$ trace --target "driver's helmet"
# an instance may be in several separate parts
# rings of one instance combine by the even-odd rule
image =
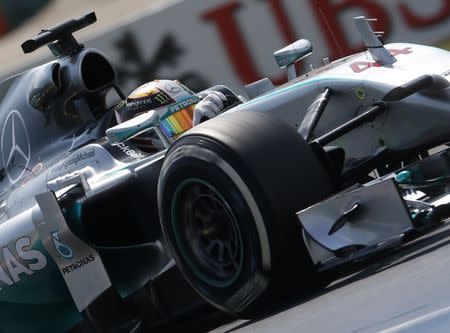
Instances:
[[[116,107],[116,118],[118,123],[122,123],[148,111],[153,110],[157,112],[161,120],[160,129],[169,141],[174,140],[184,132],[193,127],[192,123],[195,106],[200,100],[198,96],[184,85],[177,81],[169,80],[155,80],[142,85],[134,90],[129,96]],[[164,148],[161,142],[153,132],[147,132],[132,139],[137,147],[145,151]]]

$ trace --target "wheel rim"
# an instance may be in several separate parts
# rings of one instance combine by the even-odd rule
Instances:
[[[243,245],[242,238],[237,220],[227,201],[215,188],[205,181],[198,179],[190,179],[180,183],[175,192],[172,204],[172,223],[175,239],[182,256],[193,273],[204,282],[217,287],[227,287],[236,281],[242,269],[243,261]]]

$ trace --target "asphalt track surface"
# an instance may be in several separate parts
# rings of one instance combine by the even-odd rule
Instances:
[[[182,332],[274,332],[278,333],[291,332],[356,332],[450,332],[450,225],[446,224],[432,232],[403,245],[400,249],[387,251],[363,262],[351,265],[334,273],[335,280],[323,290],[315,291],[303,296],[294,296],[281,306],[274,306],[270,314],[256,320],[236,320],[220,313],[206,313],[196,315],[194,319],[161,330],[161,332],[177,331]]]

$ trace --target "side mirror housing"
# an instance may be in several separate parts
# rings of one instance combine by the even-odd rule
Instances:
[[[277,63],[280,68],[284,68],[287,67],[288,73],[288,80],[291,80],[297,77],[294,65],[296,62],[304,58],[312,53],[313,49],[311,42],[305,39],[301,39],[275,52],[274,56]]]
[[[112,127],[106,130],[106,136],[108,140],[111,145],[115,145],[119,144],[150,130],[160,125],[160,120],[159,116],[157,112],[153,110],[147,112],[133,118],[127,121]]]

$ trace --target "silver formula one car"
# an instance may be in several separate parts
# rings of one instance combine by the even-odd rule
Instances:
[[[246,87],[250,100],[190,130],[173,142],[163,135],[157,113],[150,111],[119,125],[114,121],[112,95],[124,97],[115,84],[117,74],[101,52],[84,48],[74,40],[72,33],[96,20],[93,13],[48,29],[22,45],[25,53],[47,44],[58,59],[5,81],[0,86],[1,103],[0,120],[1,128],[0,243],[1,331],[112,331],[137,332],[186,312],[207,301],[223,311],[250,316],[293,285],[308,289],[315,273],[400,244],[409,235],[436,228],[449,214],[449,157],[446,150],[429,157],[429,150],[448,141],[450,53],[435,48],[409,44],[383,44],[362,16],[355,19],[368,51],[329,63],[297,78],[294,63],[313,51],[310,43],[302,39],[275,53],[279,65],[288,69],[289,83],[275,88],[267,78]],[[152,154],[139,151],[129,139],[145,132],[154,132],[165,148]]]
[[[402,43],[384,44],[382,38],[376,35],[364,17],[356,17],[355,22],[367,50],[317,68],[297,78],[294,63],[312,52],[311,42],[300,40],[274,53],[280,67],[287,67],[289,83],[275,88],[268,78],[246,86],[250,100],[222,115],[192,129],[172,145],[166,154],[161,170],[158,187],[159,211],[164,234],[180,270],[196,291],[212,304],[222,310],[243,315],[252,315],[279,294],[297,289],[307,289],[316,279],[314,273],[352,261],[389,247],[396,247],[411,236],[439,225],[450,213],[448,186],[449,154],[447,150],[429,157],[429,150],[450,141],[446,119],[450,117],[450,52],[432,47]]]

